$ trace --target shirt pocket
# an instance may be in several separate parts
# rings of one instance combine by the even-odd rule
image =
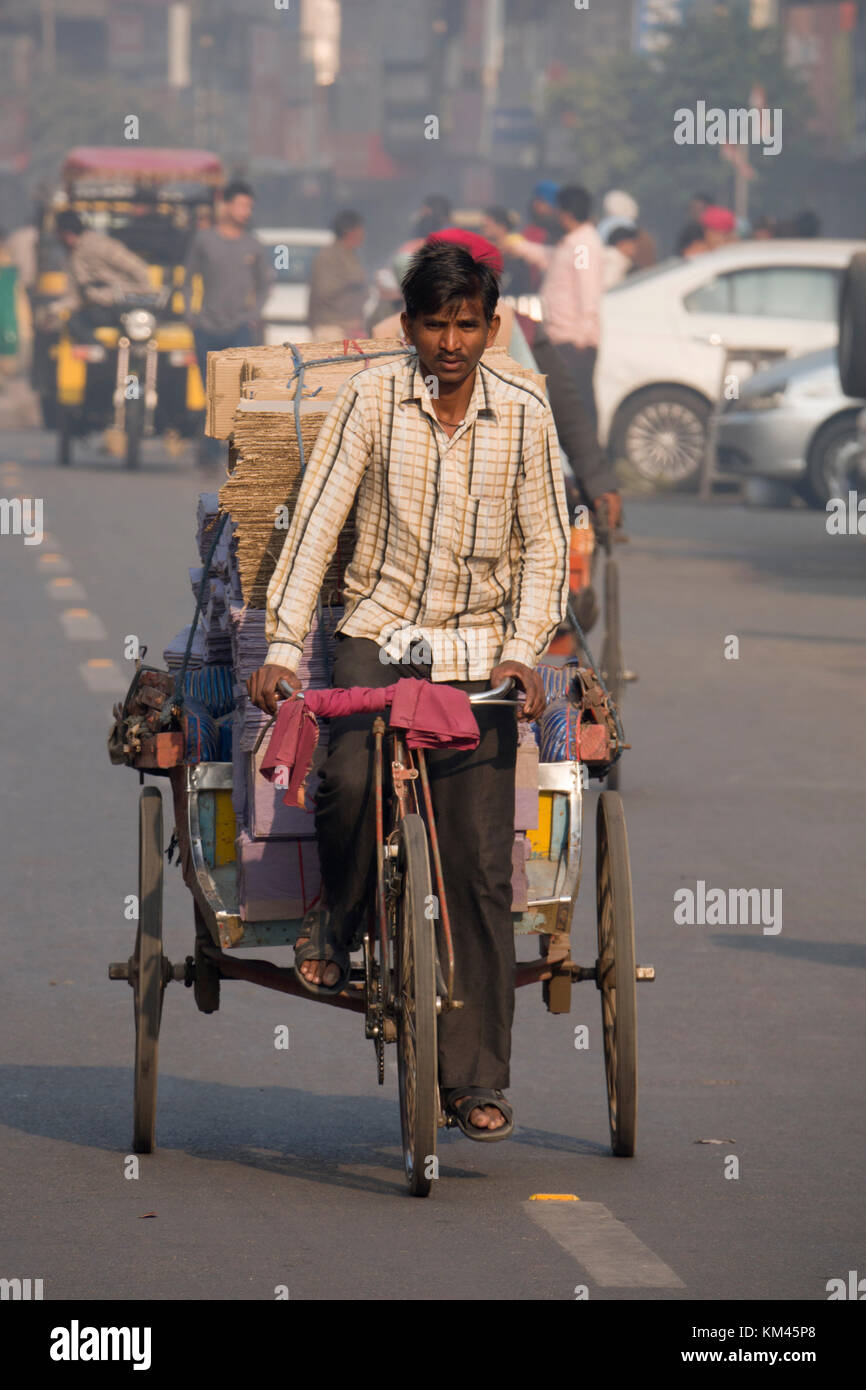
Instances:
[[[506,549],[508,528],[510,519],[508,500],[503,498],[476,497],[468,495],[463,513],[458,552],[459,558],[486,560],[500,559]]]

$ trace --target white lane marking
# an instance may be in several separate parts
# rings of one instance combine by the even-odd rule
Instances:
[[[84,602],[86,598],[86,593],[83,586],[76,580],[68,576],[57,576],[46,583],[46,592],[53,598],[69,602]]]
[[[113,660],[106,658],[94,658],[79,666],[80,673],[88,687],[94,692],[107,693],[125,693],[129,685],[129,681],[121,669]]]
[[[679,1288],[686,1287],[672,1269],[641,1241],[601,1203],[579,1201],[574,1203],[527,1201],[523,1205],[529,1215],[578,1262],[582,1265],[593,1282],[602,1287],[630,1288],[635,1287]]]
[[[71,565],[62,554],[56,551],[49,551],[38,555],[37,560],[37,565],[40,570],[54,574],[65,574],[71,571]]]
[[[74,641],[104,641],[107,637],[107,632],[103,623],[96,615],[85,608],[76,608],[66,610],[60,614],[60,620],[64,628],[67,639]]]

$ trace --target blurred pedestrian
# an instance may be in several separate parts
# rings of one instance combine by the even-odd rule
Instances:
[[[268,259],[267,248],[249,231],[254,205],[253,189],[246,183],[236,179],[224,188],[215,226],[200,227],[193,237],[187,257],[184,284],[187,317],[194,331],[196,351],[203,384],[206,380],[207,353],[237,346],[251,346],[261,340],[261,313],[274,273]],[[198,303],[195,277],[200,277],[201,298]]]
[[[703,231],[705,244],[710,251],[737,239],[737,220],[735,215],[731,210],[718,205],[711,205],[704,210],[699,219]]]
[[[451,199],[445,195],[436,193],[425,196],[420,206],[412,218],[411,230],[413,238],[417,238],[419,247],[431,232],[448,226],[452,220],[453,206]]]
[[[657,263],[657,250],[654,238],[639,222],[639,205],[631,195],[622,190],[611,190],[605,195],[602,205],[602,218],[596,227],[603,243],[608,244],[610,235],[614,228],[629,225],[635,228],[635,243],[632,259],[634,269],[645,269]]]
[[[622,282],[630,272],[634,269],[638,235],[638,228],[632,224],[625,223],[615,226],[610,232],[607,244],[603,247],[604,263],[604,290],[611,289]]]
[[[531,273],[532,268],[521,258],[506,254],[502,256],[503,266],[501,277],[501,294],[514,298],[531,293],[535,287],[532,282]],[[481,236],[497,246],[515,230],[516,220],[508,210],[500,206],[492,206],[485,209],[480,228]]]
[[[593,381],[601,328],[601,303],[604,287],[604,266],[603,247],[596,229],[590,220],[591,195],[580,185],[566,185],[556,194],[561,236],[554,248],[535,244],[521,236],[507,237],[502,248],[543,268],[545,272],[540,291],[546,333],[562,354],[573,376],[594,432],[598,429]]]
[[[262,341],[261,314],[274,273],[266,247],[249,231],[255,196],[250,185],[235,179],[224,188],[215,226],[202,226],[194,235],[187,256],[184,285],[187,318],[194,332],[196,354],[203,384],[207,382],[207,354],[233,347],[250,346]],[[221,441],[204,437],[198,457],[204,466],[214,466],[221,456]]]
[[[363,218],[355,210],[345,209],[337,214],[332,225],[336,241],[318,252],[313,263],[310,288],[309,319],[313,341],[329,341],[362,336],[364,329],[363,311],[366,296],[367,276],[357,251],[364,242],[365,232]]]
[[[752,239],[761,240],[772,239],[776,237],[777,231],[775,219],[768,216],[762,216],[756,220],[752,230]]]
[[[688,205],[687,216],[689,222],[700,222],[701,216],[707,208],[713,205],[715,200],[710,194],[699,192],[692,195]]]
[[[533,189],[529,205],[529,221],[522,231],[522,235],[529,241],[542,245],[554,245],[559,239],[561,232],[556,201],[561,186],[557,181],[550,179],[539,180]]]
[[[699,222],[695,221],[686,224],[679,234],[675,249],[675,254],[685,259],[689,259],[697,255],[706,253],[709,249],[704,237],[704,230]]]

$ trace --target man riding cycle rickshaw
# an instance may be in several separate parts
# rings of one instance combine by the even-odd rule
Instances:
[[[418,355],[356,373],[340,394],[308,462],[292,520],[269,590],[267,662],[248,682],[253,703],[274,714],[281,681],[298,691],[297,668],[319,587],[345,518],[355,501],[357,545],[346,576],[346,612],[339,628],[333,685],[386,686],[402,675],[430,679],[475,692],[511,679],[525,694],[522,719],[540,718],[546,698],[535,666],[564,615],[568,588],[569,521],[553,417],[543,392],[533,384],[488,369],[480,358],[497,333],[498,280],[490,267],[457,244],[433,243],[419,249],[404,280],[403,331]],[[445,1111],[471,1139],[501,1139],[514,1129],[507,1099],[515,965],[511,894],[516,727],[512,709],[475,706],[481,737],[473,752],[431,751],[429,769],[458,972],[454,989],[464,1005],[439,1020],[439,1077]],[[326,908],[309,913],[296,948],[296,975],[313,993],[337,993],[345,987],[373,871],[372,714],[332,720],[328,754],[316,803],[316,827]]]

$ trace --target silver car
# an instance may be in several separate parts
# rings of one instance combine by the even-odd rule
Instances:
[[[841,386],[835,348],[828,348],[799,357],[786,359],[749,377],[740,390],[739,398],[721,403],[716,423],[717,471],[721,474],[785,485],[799,493],[810,505],[823,509],[829,497],[841,496],[863,484],[861,453],[858,443],[857,418],[865,402],[846,396]]]

